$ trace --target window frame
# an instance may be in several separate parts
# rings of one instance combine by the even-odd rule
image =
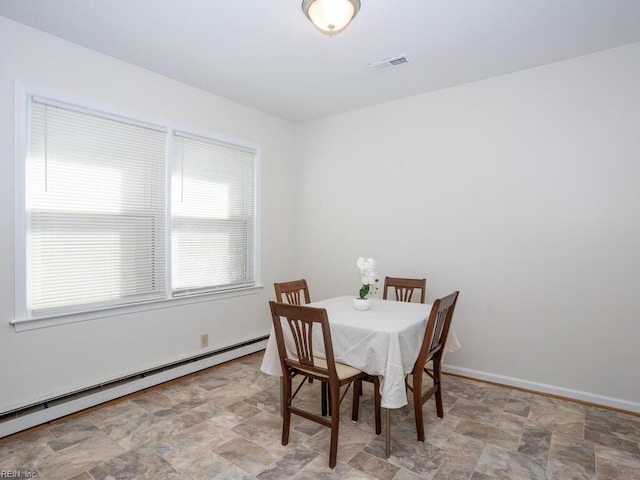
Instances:
[[[262,290],[260,266],[261,237],[260,218],[261,148],[257,144],[205,131],[189,126],[129,111],[83,98],[68,95],[50,89],[16,81],[14,104],[14,305],[14,318],[9,321],[17,332],[157,309],[180,305],[205,302],[258,293]],[[28,268],[29,264],[28,235],[28,213],[26,209],[26,157],[29,147],[31,118],[30,97],[42,97],[83,110],[96,112],[103,115],[125,118],[131,121],[158,126],[166,130],[165,160],[166,212],[165,226],[166,252],[164,260],[166,281],[164,298],[73,313],[64,313],[47,316],[33,317],[28,315]],[[255,152],[254,179],[254,225],[253,266],[254,278],[253,285],[177,294],[172,291],[172,194],[171,187],[173,139],[174,132],[184,132],[192,135],[235,146]]]

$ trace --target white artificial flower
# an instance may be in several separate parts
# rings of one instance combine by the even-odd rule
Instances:
[[[374,269],[375,265],[375,262],[373,258],[369,258],[359,257],[357,261],[357,265],[361,273],[361,282],[362,286],[359,293],[360,298],[366,298],[367,295],[376,293],[378,288],[374,285],[378,282],[378,279]]]
[[[366,285],[371,285],[375,283],[376,279],[375,274],[371,275],[361,276],[361,282]]]
[[[362,272],[366,270],[369,270],[373,271],[375,264],[375,262],[373,258],[369,258],[359,257],[357,261],[357,265],[360,269]]]

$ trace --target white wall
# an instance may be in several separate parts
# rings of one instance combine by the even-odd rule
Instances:
[[[0,344],[0,413],[38,401],[205,352],[200,346],[200,335],[208,332],[210,350],[269,334],[270,324],[267,302],[273,295],[273,280],[290,277],[293,267],[289,259],[291,248],[291,214],[286,210],[291,203],[288,175],[291,152],[291,124],[276,118],[61,40],[0,17],[0,173]],[[115,107],[192,126],[202,130],[259,144],[262,148],[261,218],[262,228],[262,279],[266,287],[259,294],[152,311],[18,333],[9,324],[14,312],[13,229],[14,200],[13,177],[14,156],[13,105],[15,79]]]
[[[0,18],[0,201],[0,412],[203,352],[199,346],[200,333],[209,333],[211,349],[269,333],[267,300],[272,298],[272,282],[303,276],[309,280],[314,300],[359,289],[355,259],[362,255],[376,257],[380,275],[427,276],[429,300],[459,288],[461,295],[454,323],[464,348],[446,357],[449,370],[633,410],[640,411],[640,349],[640,282],[640,195],[636,186],[640,171],[640,44],[309,122],[297,126]],[[262,278],[265,288],[260,294],[18,333],[8,323],[13,315],[13,100],[15,79],[262,145]]]
[[[453,323],[464,348],[447,356],[448,370],[640,412],[640,225],[640,48],[639,44],[325,118],[296,126],[296,155],[303,164],[297,195],[297,270],[307,278],[315,298],[358,292],[359,279],[355,261],[358,256],[374,256],[378,263],[378,275],[427,277],[429,301],[456,289],[462,291]]]

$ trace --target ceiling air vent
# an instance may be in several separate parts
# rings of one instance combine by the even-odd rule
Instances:
[[[368,67],[373,71],[378,73],[392,69],[404,64],[408,63],[408,58],[407,60],[406,54],[401,54],[393,57],[369,64]]]

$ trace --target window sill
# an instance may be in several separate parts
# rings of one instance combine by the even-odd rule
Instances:
[[[87,312],[45,317],[20,319],[15,319],[10,322],[14,327],[16,332],[28,331],[43,328],[74,323],[91,320],[134,313],[171,307],[212,301],[248,295],[256,294],[262,291],[264,285],[256,285],[251,287],[247,287],[224,291],[211,293],[207,293],[154,301]]]

